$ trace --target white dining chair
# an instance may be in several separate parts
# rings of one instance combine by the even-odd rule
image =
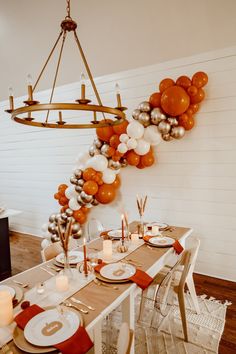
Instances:
[[[58,242],[52,243],[48,246],[41,250],[41,257],[43,262],[49,261],[50,260],[54,258],[64,250],[62,248],[59,240]],[[78,247],[78,240],[77,240],[72,237],[71,236],[69,243],[69,250],[71,250],[77,247]]]
[[[130,352],[133,339],[133,332],[129,327],[129,325],[125,322],[124,321],[121,325],[118,338],[117,345],[117,354],[129,354]]]

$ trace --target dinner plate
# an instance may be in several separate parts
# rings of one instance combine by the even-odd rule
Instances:
[[[68,254],[68,259],[70,264],[76,264],[82,261],[83,259],[83,253],[79,251],[69,251]],[[56,258],[55,258],[58,263],[64,264],[64,259],[65,257],[63,252],[58,255],[57,254]]]
[[[161,237],[155,236],[151,238],[148,240],[148,244],[149,242],[152,246],[163,247],[167,247],[172,246],[175,241],[175,239],[169,237],[163,236],[165,237]]]
[[[136,273],[136,269],[135,266],[132,265],[119,262],[117,263],[107,264],[101,268],[100,273],[103,277],[112,280],[124,280],[128,279]]]
[[[27,324],[24,330],[24,335],[26,340],[30,343],[34,345],[45,347],[54,345],[64,341],[71,337],[77,330],[80,324],[80,318],[72,311],[65,311],[63,315],[60,314],[58,310],[54,308],[40,313],[32,318]]]
[[[0,285],[0,291],[5,291],[9,292],[12,298],[14,298],[16,294],[16,292],[14,288],[6,285]]]
[[[107,233],[110,238],[119,239],[122,237],[122,230],[120,229],[116,229],[108,231],[108,233]]]
[[[95,274],[97,279],[103,282],[113,284],[117,284],[126,283],[130,281],[129,279],[119,280],[113,280],[105,278],[99,273],[97,273]]]
[[[159,236],[162,234],[159,232],[155,234],[151,231],[148,231],[146,232],[145,233],[146,236],[151,236],[151,237],[155,236]]]
[[[149,223],[145,225],[146,227],[151,226],[158,226],[160,231],[162,231],[166,229],[169,225],[165,223],[159,222],[151,222],[153,223]]]

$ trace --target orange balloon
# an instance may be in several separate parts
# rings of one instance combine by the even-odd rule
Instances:
[[[108,156],[108,157],[112,157],[115,153],[116,152],[115,148],[110,146],[107,152]]]
[[[59,203],[61,206],[66,206],[64,205],[68,204],[68,199],[64,196],[62,196],[61,198],[60,196]]]
[[[62,184],[58,186],[58,192],[59,192],[63,194],[68,187],[66,184]]]
[[[194,115],[198,110],[199,108],[199,104],[195,103],[197,104],[190,104],[189,109],[191,109],[193,112]]]
[[[98,182],[96,183],[100,186],[104,183],[102,179],[103,178],[99,178]]]
[[[168,88],[167,88],[162,95],[161,100],[161,106],[164,111],[171,116],[176,116],[180,115],[185,112],[188,108],[190,103],[190,99],[188,95],[185,90],[181,87],[177,86],[172,86]]]
[[[144,169],[145,167],[141,161],[141,160],[140,158],[140,162],[136,167],[139,169]]]
[[[132,166],[137,166],[140,162],[140,156],[137,154],[132,150],[131,150],[127,152],[126,157],[128,164]]]
[[[113,126],[113,130],[115,134],[120,135],[126,133],[126,130],[129,123],[127,120],[124,120],[123,122],[117,125],[115,125]]]
[[[176,84],[176,85],[180,86],[186,90],[191,86],[191,81],[189,77],[185,76],[181,76],[177,79]]]
[[[198,91],[197,87],[193,85],[191,85],[187,90],[187,92],[189,95],[191,97],[196,95]]]
[[[93,179],[96,175],[96,171],[92,168],[86,168],[83,172],[83,179],[86,181],[93,180]]]
[[[113,127],[111,126],[105,126],[107,127],[96,128],[96,133],[99,139],[106,142],[110,142],[109,141],[111,137],[114,133],[113,131]],[[106,121],[104,120],[101,121],[101,123],[108,122],[113,122],[112,120],[106,119]]]
[[[117,175],[115,180],[111,185],[116,189],[118,189],[119,188],[121,184],[121,180],[119,176],[120,175]]]
[[[81,213],[82,211],[85,215],[91,210],[85,206],[82,206],[80,209]]]
[[[160,92],[162,93],[168,88],[175,85],[175,84],[174,80],[170,78],[165,78],[167,79],[164,79],[160,82],[159,87]]]
[[[69,205],[67,204],[61,208],[60,211],[62,213],[64,213],[66,210],[67,209],[69,208]]]
[[[198,88],[200,88],[204,86],[208,83],[208,75],[204,72],[198,72],[194,74],[192,78],[192,84]]]
[[[81,223],[79,224],[83,224],[85,223],[87,219],[87,215],[86,215],[82,212],[81,207],[80,209],[73,212],[73,216],[77,222]]]
[[[55,193],[54,195],[54,199],[59,200],[61,196],[62,197],[63,196],[59,193]]]
[[[112,158],[114,161],[119,161],[124,154],[123,154],[118,151],[116,151],[114,155],[113,154]]]
[[[143,167],[148,167],[152,166],[155,160],[153,153],[149,154],[151,153],[147,153],[146,155],[141,156],[141,165],[145,166]]]
[[[201,88],[199,88],[197,94],[191,97],[190,98],[191,105],[192,104],[200,103],[205,97],[205,93],[203,89]]]
[[[191,130],[193,128],[195,121],[194,123],[194,118],[190,116],[187,115],[187,114],[184,114],[180,115],[178,119],[179,125],[185,128],[185,130]]]
[[[110,184],[105,184],[104,182],[104,184],[100,186],[96,195],[95,196],[96,200],[102,204],[107,204],[111,202],[115,199],[116,195],[116,192],[114,187]]]
[[[90,195],[95,195],[97,193],[98,189],[98,184],[95,182],[91,180],[84,182],[83,188],[84,192]]]
[[[149,99],[149,102],[153,109],[154,108],[159,108],[161,104],[161,94],[160,92],[156,92],[152,94]]]
[[[119,136],[117,134],[113,134],[115,135],[112,135],[109,142],[110,146],[116,149],[120,143]]]

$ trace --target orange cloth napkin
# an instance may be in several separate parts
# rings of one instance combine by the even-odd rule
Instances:
[[[172,246],[178,255],[181,254],[184,249],[178,240],[176,240],[173,244]],[[144,241],[149,242],[149,240],[153,237],[155,236],[144,236]]]
[[[144,290],[150,285],[153,280],[153,278],[148,275],[148,274],[141,270],[137,269],[135,274],[131,277],[128,279],[135,283],[141,288]],[[101,268],[105,265],[107,264],[105,263],[101,263],[94,268],[96,272],[100,273]]]
[[[62,342],[53,346],[58,349],[59,349],[61,353],[66,354],[83,354],[87,353],[89,349],[93,348],[93,343],[87,333],[84,327],[80,326],[73,336]],[[31,320],[35,316],[45,310],[41,309],[38,305],[34,304],[23,311],[17,315],[14,319],[18,326],[23,330],[30,319]]]

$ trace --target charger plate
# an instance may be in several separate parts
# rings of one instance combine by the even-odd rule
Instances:
[[[129,279],[121,280],[111,280],[103,277],[100,273],[96,273],[96,278],[101,281],[107,283],[115,284],[119,284],[126,283],[130,281]]]
[[[164,236],[162,237],[158,236],[154,236],[148,241],[144,241],[148,244],[153,247],[163,248],[167,247],[171,247],[174,243],[175,241],[176,240],[170,237]]]
[[[58,352],[59,351],[55,348],[50,346],[46,347],[41,347],[33,345],[26,341],[26,340],[24,336],[24,331],[17,326],[16,326],[13,333],[13,339],[14,343],[19,349],[24,351],[28,353],[37,354],[41,354],[54,352]],[[83,326],[84,321],[82,315],[79,313],[80,312],[70,308],[69,312],[70,311],[72,311],[76,313],[80,320],[80,325]],[[48,307],[44,309],[46,310],[51,309],[55,307]],[[67,310],[65,307],[65,311]]]

